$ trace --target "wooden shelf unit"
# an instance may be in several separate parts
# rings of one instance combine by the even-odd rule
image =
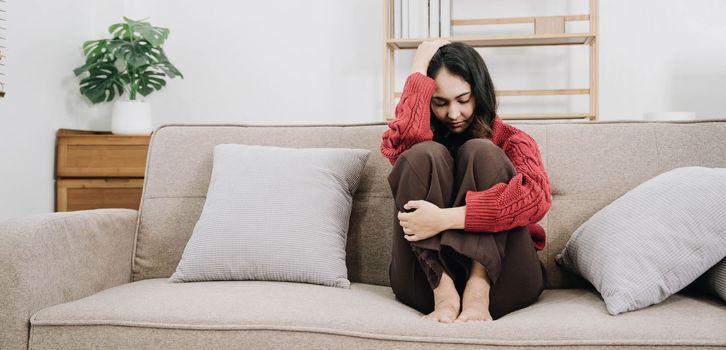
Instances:
[[[57,133],[56,168],[56,211],[66,211],[102,208],[120,208],[139,209],[150,136],[132,136],[114,135],[109,132],[88,131],[61,129]]]
[[[596,37],[590,33],[575,33],[573,34],[531,35],[513,35],[465,36],[444,38],[450,41],[463,42],[473,47],[505,47],[528,46],[574,45],[580,45],[587,44]],[[387,39],[385,43],[395,49],[416,49],[421,42],[432,39],[433,38],[415,38],[411,39]]]
[[[592,120],[595,116],[592,114],[585,112],[581,113],[535,113],[513,114],[500,114],[501,119],[518,120],[540,120],[563,119],[584,119],[586,118]]]
[[[573,45],[589,45],[589,86],[585,88],[562,89],[512,90],[500,90],[495,92],[497,96],[536,96],[559,95],[589,95],[589,110],[582,112],[499,114],[504,119],[579,119],[598,120],[598,78],[599,74],[598,61],[598,0],[589,0],[589,14],[579,15],[501,18],[451,19],[452,26],[509,24],[525,23],[534,24],[533,35],[499,35],[455,36],[444,38],[452,42],[463,42],[473,47],[511,47]],[[395,69],[394,54],[396,50],[416,49],[423,41],[436,39],[434,38],[393,38],[393,0],[383,0],[384,12],[384,70],[383,107],[385,120],[395,119],[395,101],[402,93],[395,91]],[[565,33],[565,23],[572,21],[589,21],[589,29],[588,33]]]

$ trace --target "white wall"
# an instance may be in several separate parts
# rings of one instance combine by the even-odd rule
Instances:
[[[380,121],[382,113],[382,12],[380,0],[321,0],[311,1],[275,0],[252,2],[170,0],[101,2],[88,0],[8,0],[7,96],[0,103],[0,219],[27,214],[53,211],[53,182],[54,139],[57,128],[109,129],[109,104],[92,106],[77,93],[78,84],[71,70],[82,63],[81,42],[106,36],[107,27],[127,15],[135,18],[149,16],[153,25],[170,27],[171,33],[165,50],[173,63],[184,73],[185,79],[169,80],[165,89],[150,96],[155,124],[228,122],[251,123],[346,123]],[[726,117],[726,22],[721,19],[726,11],[726,0],[664,0],[657,2],[642,0],[600,0],[600,119],[640,119],[643,111],[694,110],[698,117]],[[571,87],[586,84],[586,48],[482,49],[497,86],[502,89]],[[544,2],[527,0],[456,0],[454,16],[476,12],[480,17],[519,16],[532,5],[533,15],[581,12],[584,1],[565,0]],[[503,102],[503,113],[536,108],[550,110],[587,108],[586,101],[572,101],[550,96],[545,100]],[[412,56],[412,51],[396,56],[403,67]],[[405,66],[400,70],[399,85],[405,77]]]
[[[170,28],[171,33],[165,49],[171,60],[185,75],[184,80],[170,80],[164,92],[151,95],[153,113],[158,123],[201,122],[281,123],[346,123],[372,121],[380,114],[382,70],[382,15],[381,2],[368,0],[265,1],[245,2],[211,1],[207,2],[159,0],[154,2],[129,1],[134,9],[145,8],[152,24]]]
[[[644,111],[694,111],[697,118],[726,118],[726,20],[726,0],[669,0],[665,1],[629,0],[601,0],[601,33],[600,110],[604,119],[639,119]]]
[[[55,133],[58,128],[83,128],[104,127],[110,123],[106,121],[106,108],[92,108],[77,95],[77,83],[71,70],[82,63],[80,46],[83,41],[103,34],[104,26],[115,16],[112,6],[106,5],[101,9],[94,0],[63,0],[51,1],[29,0],[11,0],[4,3],[7,14],[7,30],[6,85],[7,95],[0,99],[0,219],[31,213],[49,212],[53,210],[54,192],[53,174]]]

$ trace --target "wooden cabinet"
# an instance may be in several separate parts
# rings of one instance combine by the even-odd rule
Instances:
[[[61,129],[57,132],[56,166],[56,211],[66,211],[102,208],[122,208],[139,209],[146,161],[150,136],[133,136],[113,135],[109,132],[101,132]]]

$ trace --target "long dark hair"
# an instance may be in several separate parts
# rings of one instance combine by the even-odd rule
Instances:
[[[434,140],[446,146],[452,154],[467,140],[473,138],[492,138],[491,124],[497,113],[497,101],[493,83],[485,63],[480,54],[470,46],[464,43],[457,42],[448,44],[439,48],[432,58],[427,69],[427,76],[433,79],[442,67],[446,68],[451,74],[462,77],[471,87],[475,105],[471,124],[463,133],[459,134],[452,133],[446,126],[437,119],[429,104],[431,119],[431,126],[434,136]]]

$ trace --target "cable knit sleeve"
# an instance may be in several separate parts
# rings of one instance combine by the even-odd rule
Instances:
[[[551,205],[551,193],[549,180],[544,168],[540,152],[534,139],[524,132],[520,131],[513,135],[503,144],[502,148],[516,169],[517,173],[508,183],[499,183],[484,191],[468,191],[466,197],[466,207],[465,230],[475,232],[497,232],[536,223],[544,217]]]
[[[387,124],[389,128],[383,135],[380,148],[382,155],[389,159],[390,163],[394,164],[399,155],[416,143],[433,139],[433,134],[430,125],[430,101],[436,86],[435,81],[423,74],[416,72],[407,77],[400,100],[395,109],[396,118]]]

